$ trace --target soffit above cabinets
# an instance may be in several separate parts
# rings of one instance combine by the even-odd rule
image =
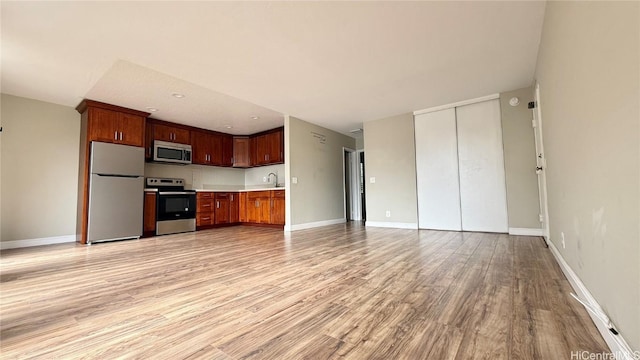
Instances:
[[[144,111],[151,112],[151,118],[237,135],[247,135],[282,126],[284,122],[284,115],[280,113],[188,82],[126,61],[117,61],[85,96],[90,99]]]

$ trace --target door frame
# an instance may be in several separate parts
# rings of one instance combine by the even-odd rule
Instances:
[[[356,150],[356,156],[355,154],[356,162],[356,174],[357,180],[356,184],[357,190],[357,195],[359,211],[359,215],[358,220],[362,220],[366,221],[366,183],[365,178],[366,168],[363,163],[363,167],[361,170],[360,163],[360,159],[361,155],[364,155],[364,149]],[[362,188],[362,194],[360,191]]]
[[[357,166],[357,151],[353,149],[345,147],[342,147],[342,163],[343,175],[342,179],[343,189],[343,212],[345,220],[349,218],[354,221],[358,221],[362,219],[361,208],[362,205],[359,196],[359,180]],[[351,203],[349,216],[347,216],[346,197],[346,175],[345,152],[348,154],[350,160],[349,173],[350,182],[349,186],[350,190],[350,201]]]
[[[540,211],[540,216],[542,224],[543,236],[547,242],[549,239],[549,224],[548,201],[548,197],[546,177],[546,168],[547,170],[546,156],[544,150],[540,94],[540,87],[538,82],[536,81],[535,87],[533,116],[536,153],[536,166],[543,168],[540,172],[536,170],[538,182],[539,207]]]

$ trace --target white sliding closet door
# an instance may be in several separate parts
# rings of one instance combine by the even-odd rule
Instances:
[[[426,229],[449,230],[461,230],[460,198],[459,187],[456,124],[455,108],[415,116],[416,163],[418,202],[419,228]]]
[[[462,229],[466,231],[499,232],[504,233],[508,232],[508,222],[503,148],[499,100],[491,100],[456,108],[458,141],[459,175],[462,225]]]

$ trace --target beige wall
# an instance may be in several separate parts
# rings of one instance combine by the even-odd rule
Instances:
[[[364,150],[364,137],[365,136],[361,135],[357,137],[356,138],[356,146],[355,150]]]
[[[287,115],[285,119],[285,149],[286,163],[285,167],[287,190],[287,225],[291,226],[330,220],[344,219],[343,160],[343,147],[354,149],[355,145],[355,139]],[[291,177],[297,177],[298,184],[291,184]]]
[[[269,173],[273,173],[277,175],[278,183],[284,184],[285,180],[285,164],[279,164],[246,169],[245,172],[245,186],[256,186],[265,185],[263,178],[268,176]],[[271,178],[267,181],[272,183],[274,179],[272,175]]]
[[[538,184],[535,170],[536,166],[535,141],[532,125],[532,111],[526,107],[529,101],[533,101],[533,88],[529,87],[500,94],[500,100],[505,169],[508,210],[508,220],[510,228],[540,228],[541,224],[538,217],[539,211]],[[511,106],[508,101],[513,97],[519,97],[520,103],[516,106]]]
[[[21,240],[63,236],[73,236],[75,240],[77,184],[79,149],[80,115],[73,108],[9,95],[1,94],[2,140],[0,152],[2,166],[0,196],[2,200],[1,241]]]
[[[402,115],[364,123],[364,135],[366,190],[366,208],[367,222],[390,222],[417,225],[417,204],[414,128],[413,114],[409,113]],[[375,176],[376,182],[372,184],[369,180]],[[386,218],[386,211],[391,211],[391,216]]]
[[[550,238],[562,255],[606,312],[622,335],[635,350],[640,350],[640,135],[639,6],[639,2],[548,2],[536,72],[541,91],[541,105],[544,142],[547,160],[548,199],[550,222]],[[566,250],[561,246],[560,232],[565,234]]]

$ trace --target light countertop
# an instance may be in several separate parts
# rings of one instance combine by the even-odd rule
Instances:
[[[250,187],[236,189],[220,188],[214,188],[196,189],[195,188],[196,192],[245,192],[260,191],[281,190],[285,190],[285,188],[283,187],[252,187],[248,186]]]

